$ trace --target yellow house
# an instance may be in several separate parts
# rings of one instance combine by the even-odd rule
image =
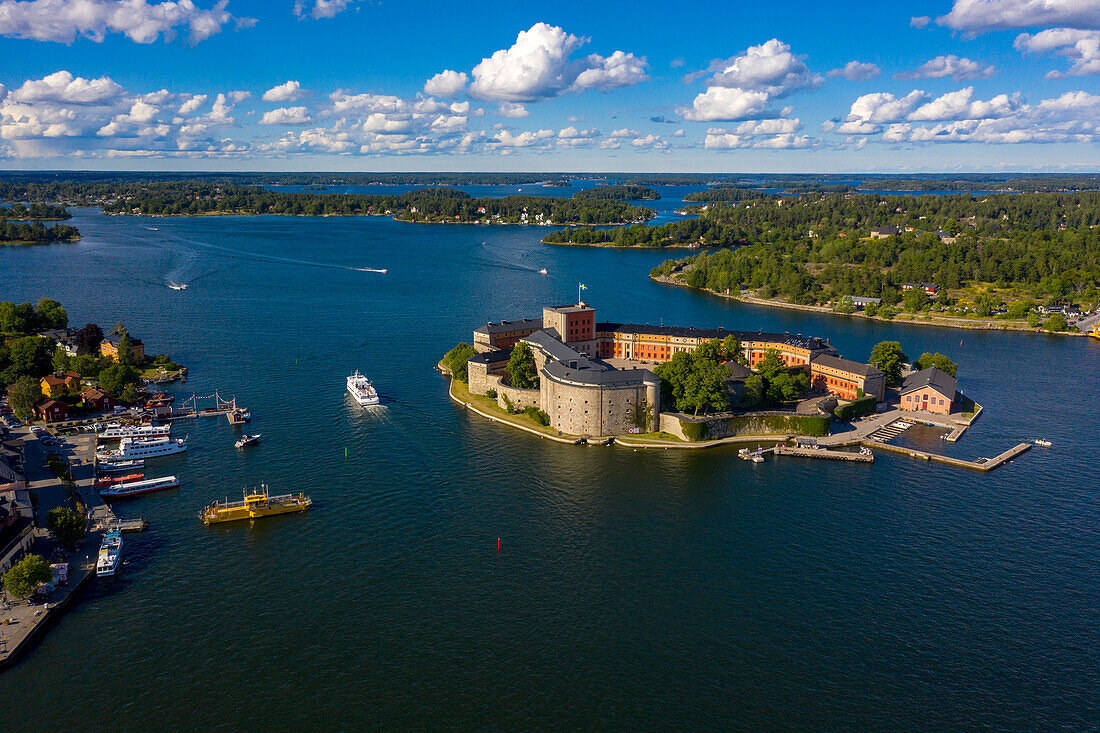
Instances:
[[[100,345],[100,354],[114,361],[118,361],[118,347],[120,340],[118,335],[106,335]],[[143,342],[139,339],[130,336],[131,348],[131,353],[133,354],[135,361],[139,363],[143,361],[145,357]]]
[[[81,390],[81,378],[78,373],[70,371],[60,375],[55,375],[51,374],[41,378],[40,383],[41,391],[44,396],[50,398],[56,398],[68,394],[78,394]]]

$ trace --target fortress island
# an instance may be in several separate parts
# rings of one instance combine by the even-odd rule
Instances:
[[[469,394],[491,396],[507,413],[533,409],[549,428],[566,436],[605,437],[662,432],[681,440],[728,437],[749,430],[756,434],[826,434],[830,412],[839,400],[863,402],[871,413],[886,397],[884,374],[873,366],[841,358],[827,340],[814,336],[597,321],[595,307],[582,303],[544,307],[542,317],[487,323],[473,331],[473,354],[467,362]],[[720,355],[721,380],[729,408],[689,415],[677,410],[660,375],[660,365],[672,362],[678,353],[691,354],[709,341],[736,351]],[[818,397],[832,397],[813,410],[738,410],[755,372],[768,361],[789,374],[804,374],[803,386]],[[514,384],[508,369],[515,349],[529,349],[533,359],[533,385],[521,387]]]
[[[955,364],[942,354],[923,354],[910,365],[898,342],[882,342],[872,351],[870,364],[843,358],[827,340],[816,336],[597,321],[595,308],[585,302],[544,307],[542,317],[488,323],[473,330],[473,344],[458,344],[438,365],[452,376],[450,398],[480,415],[556,441],[576,444],[596,442],[639,448],[698,448],[741,442],[773,445],[740,451],[741,457],[759,462],[765,453],[861,462],[874,461],[872,448],[985,472],[1014,459],[1031,446],[1021,443],[992,458],[962,459],[889,443],[917,423],[942,430],[941,439],[952,444],[961,437],[983,409],[958,390]]]

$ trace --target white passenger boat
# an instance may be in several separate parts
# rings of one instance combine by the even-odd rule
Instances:
[[[122,540],[120,532],[116,530],[105,533],[100,549],[96,569],[97,576],[111,576],[115,575],[121,560],[122,546]]]
[[[347,389],[360,406],[378,405],[380,401],[379,397],[371,382],[366,376],[362,375],[356,369],[355,373],[347,378]]]
[[[171,425],[156,426],[148,425],[146,426],[125,426],[107,427],[97,431],[97,438],[100,440],[119,440],[123,438],[136,438],[165,437],[170,435]]]
[[[156,438],[122,438],[118,450],[109,450],[99,449],[96,454],[97,459],[112,461],[142,460],[170,455],[186,451],[186,439],[174,439],[166,437]]]
[[[123,461],[117,460],[99,460],[96,465],[97,472],[102,473],[115,473],[128,471],[144,467],[144,460],[127,460]]]
[[[117,484],[99,490],[100,496],[107,500],[130,497],[162,490],[179,487],[179,482],[177,476],[167,476],[159,478],[149,479]]]

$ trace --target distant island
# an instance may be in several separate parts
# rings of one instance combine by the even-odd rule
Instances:
[[[48,227],[41,222],[64,220],[70,218],[69,212],[63,206],[36,203],[29,206],[17,203],[9,206],[0,206],[0,244],[30,244],[74,241],[80,238],[80,233],[74,226],[58,224]]]
[[[624,201],[657,200],[661,198],[660,193],[649,187],[634,185],[609,185],[583,190],[573,194],[573,199],[588,200],[605,200]]]
[[[393,195],[349,194],[273,191],[261,186],[228,184],[202,180],[156,181],[137,183],[29,184],[10,192],[27,198],[76,199],[87,205],[100,205],[106,214],[169,216],[240,215],[331,216],[390,216],[399,221],[426,223],[534,224],[571,226],[636,224],[646,222],[656,214],[652,210],[627,204],[624,200],[604,197],[576,196],[572,198],[518,195],[495,198],[475,198],[460,190],[448,188],[424,188]],[[0,196],[5,194],[4,186],[0,184]]]

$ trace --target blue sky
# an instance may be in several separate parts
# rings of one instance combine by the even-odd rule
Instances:
[[[434,0],[177,0],[0,0],[0,168],[215,170],[809,171],[1095,171],[1100,128],[1100,0],[942,0],[908,3],[854,2],[695,3],[597,2],[459,4]]]

